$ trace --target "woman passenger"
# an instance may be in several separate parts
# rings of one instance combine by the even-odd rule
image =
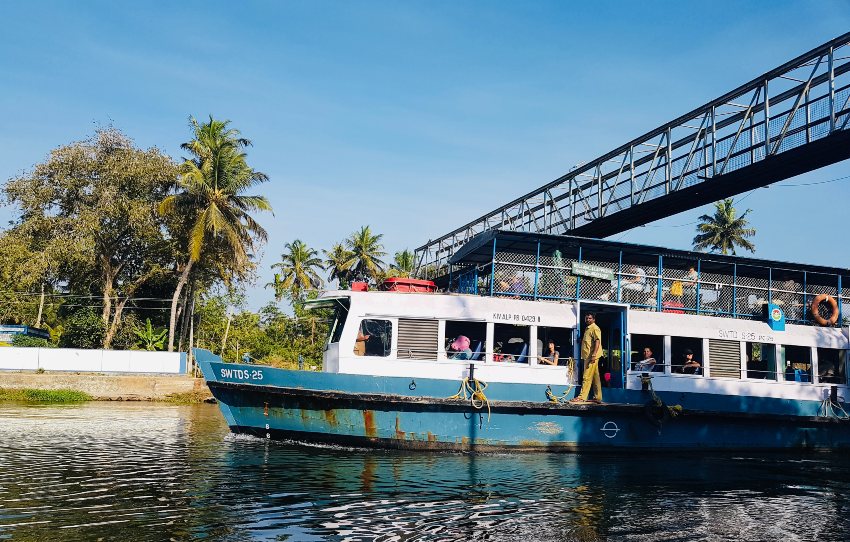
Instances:
[[[544,356],[538,356],[539,361],[544,364],[553,365],[557,366],[559,358],[559,352],[555,349],[556,347],[554,340],[548,340],[548,355]]]
[[[472,352],[470,348],[470,339],[463,335],[459,335],[451,344],[449,347],[450,351],[449,359],[460,360],[469,360],[472,356]]]

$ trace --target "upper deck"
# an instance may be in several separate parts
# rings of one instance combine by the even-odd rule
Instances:
[[[835,326],[847,325],[850,318],[850,270],[839,268],[695,252],[577,237],[494,230],[477,235],[456,253],[438,283],[453,292],[536,300],[605,301],[623,303],[640,310],[703,315],[752,320],[765,320],[767,305],[779,306],[789,324],[816,325],[811,308],[813,299],[822,293],[836,299],[838,313]],[[825,303],[820,308],[822,317],[830,317]]]

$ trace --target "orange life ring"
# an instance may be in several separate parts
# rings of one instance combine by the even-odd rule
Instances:
[[[822,326],[833,325],[838,321],[838,306],[835,298],[827,294],[818,294],[813,300],[811,304],[811,311],[813,319],[817,324]],[[822,302],[828,303],[830,310],[830,315],[828,319],[822,317],[819,313],[819,307]]]

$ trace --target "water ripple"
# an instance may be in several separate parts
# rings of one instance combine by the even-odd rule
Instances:
[[[850,538],[850,516],[844,495],[850,490],[850,460],[841,455],[660,457],[655,461],[614,456],[578,455],[479,455],[406,453],[325,446],[306,447],[229,434],[216,407],[92,403],[73,407],[0,406],[0,539],[45,540],[205,540],[542,541],[846,540]]]

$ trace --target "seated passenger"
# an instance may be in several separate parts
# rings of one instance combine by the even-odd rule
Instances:
[[[835,369],[831,367],[826,370],[819,373],[818,381],[822,383],[840,383],[840,379],[835,373]]]
[[[513,362],[513,355],[508,353],[508,347],[501,342],[502,341],[497,341],[494,346],[494,351],[493,358],[495,362]]]
[[[365,333],[363,324],[361,323],[356,339],[354,349],[354,354],[358,356],[364,356],[366,353],[366,342],[370,339],[370,335]]]
[[[556,346],[554,340],[548,340],[548,354],[545,356],[538,356],[539,362],[544,364],[557,366],[559,358],[559,353],[556,349]]]
[[[460,360],[469,360],[472,356],[472,352],[470,348],[470,339],[463,335],[459,335],[451,344],[449,347],[449,359]]]
[[[693,358],[693,351],[689,349],[683,350],[684,360],[681,370],[683,374],[700,374],[701,363]]]
[[[639,267],[633,267],[631,270],[631,276],[628,276],[622,279],[622,288],[627,290],[638,291],[642,291],[645,289],[646,281],[646,273],[644,269]]]
[[[643,350],[643,360],[636,364],[635,371],[648,372],[653,371],[656,365],[656,360],[653,356],[652,348],[646,346]]]
[[[642,304],[647,302],[644,295],[646,292],[646,281],[647,275],[643,268],[635,266],[631,268],[631,275],[625,275],[621,280],[621,287],[623,296],[623,302],[630,303],[635,303]]]

